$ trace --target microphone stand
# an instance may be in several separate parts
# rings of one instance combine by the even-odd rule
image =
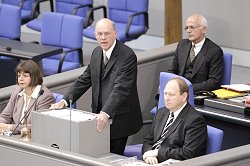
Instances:
[[[69,96],[69,102],[70,116],[70,141],[69,139],[70,143],[69,145],[70,147],[70,152],[71,150],[71,133],[72,135],[71,129],[72,123],[71,125],[72,121],[72,108],[73,96],[71,93]]]
[[[24,122],[25,128],[24,126],[21,130],[21,139],[24,141],[31,141],[31,131],[28,127],[27,121],[28,117],[27,114],[28,116],[27,112],[24,117]]]

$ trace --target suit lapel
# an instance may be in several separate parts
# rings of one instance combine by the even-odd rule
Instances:
[[[170,113],[167,109],[164,110],[165,114],[166,115],[163,115],[160,121],[161,121],[158,129],[160,129],[158,131],[160,132],[156,133],[156,140],[160,139],[162,132],[167,121]],[[166,123],[161,123],[164,122]]]
[[[193,77],[197,72],[198,74],[198,72],[205,61],[205,57],[207,52],[208,44],[208,40],[206,39],[203,46],[202,47],[200,51],[196,57],[195,63],[193,67],[192,76],[190,77]]]
[[[102,59],[103,53],[101,47],[100,47],[99,51],[97,53],[96,63],[97,69],[96,67],[97,73],[96,72],[98,80],[101,78],[100,76],[102,68],[101,70],[102,62],[103,57]]]
[[[102,79],[104,79],[105,78],[107,74],[110,70],[117,60],[117,58],[119,50],[119,44],[120,46],[119,41],[116,41],[116,44],[113,50],[110,58],[107,64],[106,69],[104,75]]]
[[[185,45],[183,48],[183,57],[182,58],[185,64],[183,65],[181,65],[181,67],[180,71],[181,71],[180,75],[184,75],[185,68],[187,63],[189,59],[190,50],[192,45],[192,44],[190,41],[189,44]]]
[[[24,105],[24,99],[23,95],[22,97],[18,95],[17,99],[16,103],[17,102],[16,106],[17,106],[15,110],[16,112],[13,114],[17,117],[15,118],[13,116],[13,119],[16,119],[18,120],[14,123],[18,123],[18,122],[20,119],[22,114],[22,110]]]

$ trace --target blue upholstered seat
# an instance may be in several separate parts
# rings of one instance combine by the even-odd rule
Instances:
[[[224,72],[222,81],[222,85],[229,85],[231,80],[232,63],[232,54],[227,52],[224,52],[224,69],[223,73]]]
[[[120,1],[114,0],[109,0],[108,3],[108,18],[115,22],[115,25],[118,33],[117,34],[117,39],[123,42],[129,41],[137,38],[148,31],[148,0],[118,0]],[[94,28],[93,26],[88,26],[87,28],[83,30],[83,35],[88,38],[95,39]],[[99,9],[103,9],[104,16],[102,17],[107,17],[107,11],[106,6],[99,6],[91,9],[89,15],[94,12],[94,11]],[[86,22],[90,22],[87,19]]]
[[[21,24],[24,24],[32,19],[32,5],[34,4],[35,0],[2,0],[2,3],[16,6],[21,8]]]
[[[45,12],[43,16],[43,22],[41,34],[41,44],[46,45],[61,47],[63,48],[63,54],[56,55],[43,59],[42,58],[43,66],[43,72],[45,76],[46,76],[66,71],[78,68],[83,66],[82,43],[82,38],[81,34],[82,32],[83,18],[78,16],[66,14],[49,12]]]
[[[20,39],[21,29],[21,11],[19,7],[11,5],[5,4],[1,4],[0,2],[0,38],[11,39],[18,40]],[[15,60],[19,60],[17,59],[16,59],[0,55],[0,59]]]
[[[11,5],[3,4],[0,3],[0,36],[1,38],[14,39],[18,39],[20,38],[21,30],[20,25],[21,27],[21,11],[19,7]]]
[[[56,13],[60,13],[76,15],[82,17],[85,21],[85,18],[89,9],[90,8],[91,8],[93,4],[93,0],[71,0],[73,1],[65,0],[55,0],[55,8],[54,10],[53,8],[53,4],[51,4],[51,10],[53,11],[55,10]],[[27,23],[27,27],[40,32],[43,22],[42,15],[42,17],[41,17],[34,19]],[[34,11],[37,7],[38,8],[39,3],[43,2],[45,0],[38,0],[36,4],[33,8]],[[82,23],[82,27],[83,29],[83,25]]]

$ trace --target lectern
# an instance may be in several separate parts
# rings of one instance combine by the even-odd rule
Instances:
[[[32,112],[32,123],[31,128],[32,138],[32,142],[34,142],[49,146],[57,147],[57,148],[74,152],[81,154],[95,157],[96,156],[110,152],[110,125],[106,125],[105,129],[100,133],[97,132],[96,127],[96,121],[95,114],[88,112],[80,110],[72,109],[64,109],[60,110],[47,110],[40,112]]]

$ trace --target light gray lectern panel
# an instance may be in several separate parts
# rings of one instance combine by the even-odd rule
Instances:
[[[107,125],[105,129],[100,133],[97,132],[96,127],[96,123],[95,114],[79,110],[74,109],[73,108],[71,112],[70,109],[64,109],[60,110],[52,110],[41,112],[32,112],[32,124],[31,128],[32,134],[32,142],[34,142],[49,146],[53,144],[59,147],[59,149],[67,150],[73,152],[90,156],[95,156],[106,153],[110,153],[110,125]]]

